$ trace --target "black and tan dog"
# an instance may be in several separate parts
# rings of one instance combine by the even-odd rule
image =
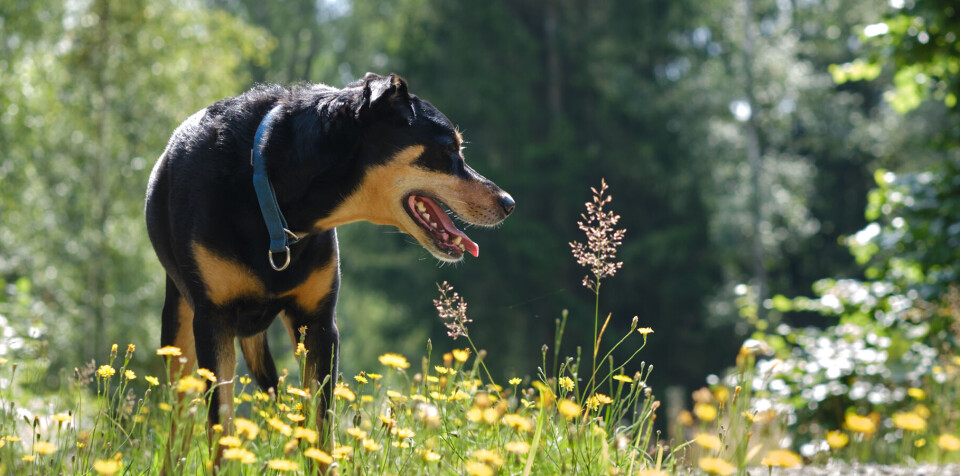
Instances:
[[[461,138],[448,119],[428,102],[408,93],[406,81],[395,75],[383,77],[371,73],[341,90],[319,84],[296,87],[263,86],[214,104],[188,118],[176,130],[151,174],[146,201],[146,220],[151,241],[167,274],[160,344],[180,347],[186,359],[173,370],[178,374],[197,366],[214,371],[221,382],[232,382],[235,365],[235,342],[238,337],[244,358],[262,390],[277,387],[278,377],[264,331],[279,314],[295,344],[301,339],[301,327],[306,326],[307,373],[322,386],[326,402],[337,374],[338,336],[335,315],[339,278],[336,226],[363,220],[396,227],[413,237],[441,261],[458,261],[467,252],[477,256],[479,247],[455,226],[446,211],[473,225],[490,226],[500,223],[515,208],[513,198],[464,163]],[[258,152],[290,234],[300,241],[268,257],[271,242],[253,183],[252,151],[256,134]],[[230,425],[234,388],[229,383],[215,389],[209,420]]]

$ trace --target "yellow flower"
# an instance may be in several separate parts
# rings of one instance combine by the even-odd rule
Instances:
[[[717,451],[722,448],[722,443],[721,439],[717,436],[712,434],[704,433],[698,433],[694,438],[697,444],[707,449]]]
[[[692,426],[694,422],[692,413],[687,410],[682,410],[678,415],[676,420],[685,426]],[[745,411],[744,413],[746,416],[747,414]]]
[[[283,472],[295,472],[299,470],[299,466],[295,462],[283,459],[273,459],[268,461],[267,466],[271,469]]]
[[[334,449],[332,455],[335,459],[347,459],[349,460],[354,451],[353,447],[349,446],[340,446],[335,448]]]
[[[137,378],[134,371],[130,370],[125,370],[124,375],[127,380],[133,380]]]
[[[201,377],[211,382],[215,383],[217,382],[217,378],[213,372],[207,369],[203,368],[199,368],[196,373]]]
[[[427,462],[433,462],[441,460],[441,455],[430,450],[423,450],[419,452],[422,459]]]
[[[156,354],[159,356],[180,356],[182,355],[180,347],[170,346],[166,346],[157,350]]]
[[[568,392],[572,391],[574,389],[575,385],[574,381],[570,378],[565,376],[558,379],[558,383],[560,387]]]
[[[720,458],[710,457],[705,457],[700,459],[699,464],[699,468],[708,473],[723,476],[728,476],[732,474],[736,471],[736,467],[730,463]]]
[[[573,419],[579,417],[581,413],[581,409],[580,405],[571,400],[567,399],[563,399],[558,401],[557,405],[559,413],[568,421]]]
[[[650,327],[641,327],[643,328],[638,328],[637,331],[645,337],[649,334],[654,333],[654,330]]]
[[[940,435],[937,440],[937,444],[942,450],[947,451],[955,451],[960,450],[960,439],[951,434],[945,433]]]
[[[294,395],[305,398],[310,398],[310,391],[305,389],[301,389],[296,387],[292,387],[289,385],[287,385],[287,391],[290,395]]]
[[[926,420],[916,413],[914,412],[895,412],[892,416],[893,423],[895,427],[908,431],[919,432],[925,430],[927,426]]]
[[[926,439],[924,438],[920,438],[914,441],[914,446],[918,448],[920,448],[926,445]]]
[[[510,385],[516,386],[522,383],[522,379],[517,377],[513,377],[515,378],[512,378],[508,381]]]
[[[322,464],[330,465],[333,461],[333,457],[327,453],[323,451],[313,447],[306,449],[303,453],[304,457],[310,458]]]
[[[318,433],[314,430],[306,428],[300,427],[294,428],[293,438],[304,439],[308,441],[308,443],[312,444],[316,443],[318,437]]]
[[[717,411],[716,407],[711,404],[703,403],[694,404],[693,413],[696,417],[702,421],[708,422],[712,421],[717,418]]]
[[[7,441],[12,442],[17,442],[21,441],[21,438],[17,436],[11,436],[6,436],[3,438]]]
[[[363,373],[354,376],[354,379],[359,383],[364,384],[368,383],[368,379],[365,377]]]
[[[597,410],[600,406],[604,404],[609,404],[613,401],[610,397],[603,394],[598,393],[590,397],[587,401],[586,406],[593,410]]]
[[[106,379],[112,377],[116,373],[115,369],[108,365],[101,365],[95,373],[100,377]]]
[[[798,454],[786,449],[771,450],[763,458],[761,462],[762,465],[770,467],[781,467],[788,468],[798,466],[802,463],[802,459]]]
[[[876,426],[874,422],[871,418],[853,413],[848,413],[845,419],[844,427],[848,430],[866,435],[872,435],[876,430]]]
[[[308,351],[303,343],[298,343],[295,350],[295,355],[297,356],[304,355],[309,352]]]
[[[493,476],[495,473],[493,469],[486,465],[482,463],[474,461],[468,461],[465,465],[465,469],[468,475],[473,476]]]
[[[460,363],[464,363],[469,359],[470,351],[469,347],[464,349],[453,349],[452,354],[455,360]]]
[[[402,439],[413,438],[416,434],[412,429],[408,428],[395,428],[391,431],[399,438]]]
[[[93,469],[99,474],[105,476],[110,476],[114,474],[120,470],[121,466],[121,462],[114,460],[96,460],[93,465]]]
[[[169,411],[173,408],[167,403],[165,402],[161,402],[157,405],[160,410],[165,411]]]
[[[379,362],[383,365],[397,369],[406,369],[410,367],[410,364],[405,357],[399,354],[393,353],[387,353],[378,357]]]
[[[187,375],[180,379],[177,384],[177,393],[198,392],[203,392],[206,388],[204,382],[190,375]]]
[[[39,441],[33,444],[33,452],[37,453],[41,455],[48,455],[52,454],[57,451],[57,446],[51,442],[43,441]]]
[[[361,443],[364,449],[371,452],[381,449],[381,445],[378,444],[375,440],[367,438],[368,439],[363,439]]]
[[[218,433],[222,433],[224,428],[222,424],[213,424],[211,428],[214,432]]]
[[[267,424],[272,428],[285,436],[291,436],[292,432],[292,428],[284,423],[284,422],[276,418],[272,418],[267,420]]]
[[[29,455],[24,455],[21,457],[21,461],[28,462],[33,462],[36,458],[36,456],[31,454]]]
[[[151,386],[155,386],[159,385],[159,381],[156,377],[150,376],[145,376],[144,378]]]
[[[911,397],[917,400],[922,400],[926,399],[926,394],[924,390],[920,388],[914,388],[916,387],[907,389],[907,394]]]
[[[618,374],[618,375],[613,376],[613,379],[621,382],[628,383],[633,383],[633,379],[630,377],[626,375],[622,374]]]
[[[240,446],[242,442],[238,437],[234,436],[224,436],[219,439],[219,445],[228,447],[232,448]]]
[[[347,428],[346,433],[351,436],[358,440],[362,440],[362,439],[366,438],[367,434],[364,430],[356,427],[352,427],[348,429]]]
[[[129,343],[127,349],[127,354],[132,354],[135,350],[136,347],[135,344]]]
[[[250,420],[243,418],[237,418],[234,420],[234,424],[237,434],[245,436],[249,440],[253,440],[258,434],[260,429],[259,429],[258,425]]]
[[[250,377],[245,375],[245,376],[240,377],[239,380],[240,384],[245,385],[250,384],[252,380],[251,379]]]
[[[510,452],[518,455],[522,455],[528,453],[530,448],[529,444],[523,441],[512,441],[505,444],[505,449]]]
[[[236,447],[225,449],[222,455],[224,459],[240,461],[243,464],[252,464],[258,462],[255,454],[245,449]]]
[[[529,432],[533,430],[533,426],[529,419],[520,415],[516,414],[508,414],[503,416],[503,422],[507,425],[519,431]],[[577,406],[578,411],[580,406]]]
[[[297,423],[301,422],[305,420],[305,416],[301,414],[295,413],[288,413],[286,416],[289,420]]]
[[[352,402],[356,399],[355,393],[346,386],[338,383],[334,390],[334,395],[339,398]]]
[[[373,373],[365,373],[365,374],[369,379],[374,380],[378,380],[378,379],[382,378],[382,375],[381,374]]]
[[[655,469],[645,469],[639,471],[635,476],[670,476],[669,474],[663,471]]]
[[[478,460],[484,463],[498,467],[503,465],[503,460],[499,453],[495,450],[481,449],[473,451],[472,456]]]
[[[849,436],[845,433],[841,431],[837,430],[833,430],[826,433],[826,440],[831,449],[837,450],[842,448],[846,446],[849,442]]]
[[[71,416],[67,413],[58,413],[56,414],[51,416],[51,419],[59,423],[65,423],[71,420]]]
[[[714,391],[714,397],[721,405],[725,403],[730,396],[730,389],[724,386],[718,386]]]

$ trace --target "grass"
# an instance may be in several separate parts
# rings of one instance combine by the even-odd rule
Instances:
[[[45,402],[46,414],[27,412],[18,405],[18,362],[0,362],[0,474],[157,474],[167,467],[170,474],[211,474],[219,452],[218,474],[287,473],[321,474],[520,474],[624,474],[649,476],[675,474],[744,474],[748,466],[791,467],[804,460],[789,448],[793,438],[777,410],[758,407],[755,385],[770,375],[758,375],[756,361],[761,348],[745,345],[737,357],[735,370],[720,384],[694,392],[692,411],[683,411],[666,422],[662,404],[647,383],[654,366],[634,363],[654,331],[633,319],[629,331],[614,341],[606,334],[612,315],[601,318],[599,298],[602,281],[615,275],[622,265],[614,259],[625,230],[615,229],[619,217],[603,208],[611,201],[601,183],[580,223],[588,242],[570,243],[575,259],[589,271],[582,284],[597,295],[591,353],[584,358],[558,355],[568,317],[565,311],[557,322],[553,349],[543,346],[541,366],[528,377],[496,382],[484,363],[485,354],[469,336],[466,301],[446,282],[438,286],[437,312],[453,338],[464,337],[468,346],[437,356],[428,340],[425,355],[413,364],[402,354],[382,354],[379,367],[341,378],[333,389],[334,405],[328,412],[331,433],[317,432],[319,394],[316,384],[302,381],[303,347],[296,349],[301,367],[296,375],[284,371],[278,389],[264,394],[246,375],[236,378],[235,417],[232,424],[208,428],[206,418],[211,390],[225,383],[204,368],[182,378],[143,375],[128,366],[137,349],[131,344],[120,358],[115,344],[106,361],[79,369],[61,394]],[[941,462],[948,452],[960,452],[960,442],[941,425],[928,425],[920,402],[909,412],[892,416],[887,433],[898,430],[905,462],[923,446]],[[866,457],[880,432],[880,415],[848,415],[844,428],[822,433],[830,454],[851,460]],[[957,379],[931,379],[928,388],[910,390],[910,397],[950,405],[933,385],[955,392]],[[164,348],[153,351],[169,370],[180,349]],[[620,346],[631,350],[629,359],[616,363],[612,356]],[[674,439],[665,438],[658,428],[673,427]]]

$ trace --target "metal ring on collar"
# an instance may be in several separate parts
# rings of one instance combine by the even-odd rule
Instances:
[[[289,265],[291,261],[291,255],[290,251],[289,246],[285,246],[285,251],[286,257],[285,261],[283,265],[279,267],[274,262],[272,250],[268,250],[268,259],[271,266],[275,271],[282,271],[286,269]]]

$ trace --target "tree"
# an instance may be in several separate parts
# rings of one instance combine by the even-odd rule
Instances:
[[[176,125],[193,112],[222,97],[239,93],[248,83],[247,64],[264,64],[272,40],[264,31],[249,26],[221,11],[210,11],[189,2],[96,0],[88,3],[16,2],[0,15],[7,20],[0,45],[4,67],[0,69],[0,110],[5,111],[0,139],[6,146],[3,169],[3,220],[0,229],[0,274],[6,281],[29,278],[34,305],[9,317],[40,329],[59,351],[55,357],[63,365],[75,365],[116,342],[133,342],[149,348],[157,345],[163,275],[147,239],[141,211],[148,173]]]

